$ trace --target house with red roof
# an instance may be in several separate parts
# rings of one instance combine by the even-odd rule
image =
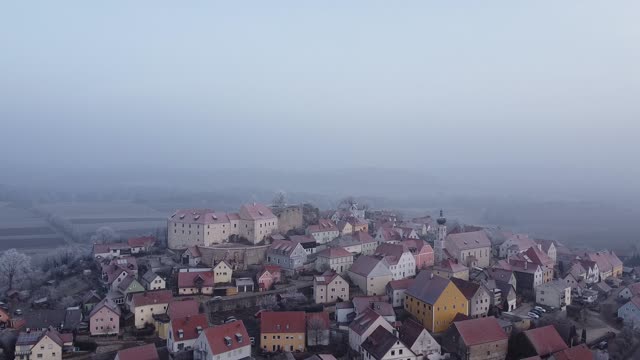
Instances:
[[[339,274],[345,274],[351,267],[355,258],[352,253],[341,247],[329,247],[317,253],[315,265],[316,271],[321,272],[331,270]]]
[[[223,359],[226,360],[238,360],[251,358],[251,342],[243,321],[235,321],[221,325],[208,328],[203,331],[193,345],[193,360],[200,360]]]
[[[306,230],[306,234],[312,236],[316,240],[317,244],[324,244],[329,242],[338,237],[340,233],[336,224],[332,221],[328,219],[319,219],[318,224],[316,225],[309,225]]]
[[[212,295],[215,284],[213,269],[182,269],[178,274],[178,295],[192,295],[197,294]]]
[[[539,246],[540,249],[550,258],[556,263],[557,261],[557,243],[555,240],[535,239],[535,241]]]
[[[307,340],[307,346],[318,346],[322,345],[326,346],[329,345],[330,339],[330,326],[329,313],[322,311],[323,312],[308,313],[306,314]]]
[[[603,250],[604,251],[592,252],[586,252],[581,258],[590,260],[596,262],[598,266],[600,273],[600,279],[601,281],[611,276],[618,277],[622,276],[623,269],[623,265],[622,261],[618,258],[616,254],[611,251]]]
[[[347,301],[349,298],[349,284],[343,277],[336,273],[331,271],[329,271],[318,276],[314,276],[313,290],[314,292],[314,299],[316,304],[327,303],[333,303],[339,301]]]
[[[409,250],[414,257],[416,266],[418,270],[426,269],[434,265],[434,251],[432,247],[426,241],[419,239],[404,239],[401,243],[405,248]]]
[[[552,281],[554,277],[554,270],[555,262],[550,258],[537,246],[533,246],[528,249],[522,254],[525,259],[530,262],[537,265],[541,266],[543,273],[543,283],[546,283]]]
[[[416,270],[415,258],[407,248],[401,244],[396,244],[382,243],[376,249],[374,255],[376,257],[385,259],[393,276],[394,281],[415,276]]]
[[[185,249],[193,246],[208,246],[224,242],[232,236],[238,236],[243,237],[255,244],[265,239],[273,233],[278,232],[278,219],[273,213],[271,209],[264,205],[255,203],[243,205],[237,213],[228,213],[216,211],[209,209],[182,209],[178,210],[168,218],[168,248],[175,250]]]
[[[556,353],[560,352],[569,348],[553,325],[549,325],[543,327],[531,329],[518,334],[514,340],[512,348],[514,350],[510,355],[511,357],[520,359],[534,356],[538,356],[542,358],[547,358]]]
[[[133,278],[137,278],[138,272],[138,267],[136,258],[132,256],[122,256],[124,257],[113,258],[107,262],[101,263],[101,269],[102,279],[105,285],[112,290],[116,290],[122,281],[130,274]]]
[[[192,349],[195,342],[202,332],[208,327],[208,323],[206,314],[197,314],[195,315],[187,315],[186,317],[172,318],[170,321],[169,329],[167,339],[167,349],[172,353]]]
[[[619,292],[618,296],[619,298],[624,300],[628,300],[636,296],[640,296],[640,282],[638,283],[634,283],[627,286]]]
[[[108,260],[117,257],[129,255],[131,254],[131,250],[128,244],[124,243],[103,243],[101,244],[97,243],[93,245],[93,255],[96,260]]]
[[[129,348],[118,351],[114,359],[115,360],[159,360],[159,356],[156,348],[154,344],[148,344]]]
[[[129,305],[129,308],[134,316],[134,321],[136,328],[140,329],[145,327],[148,324],[153,324],[154,322],[153,316],[166,313],[169,303],[173,300],[173,296],[171,290],[158,290],[156,291],[145,291],[145,292],[129,294],[127,301]]]
[[[127,242],[128,245],[132,254],[139,254],[149,252],[151,248],[155,245],[157,239],[153,236],[144,236],[138,237],[128,239]]]
[[[260,326],[260,346],[262,350],[266,352],[292,351],[304,351],[306,348],[306,314],[302,311],[291,311],[279,312],[267,311],[261,313]]]
[[[556,360],[595,360],[595,354],[588,348],[586,344],[581,344],[558,352],[553,355],[551,359]]]
[[[256,280],[258,284],[259,291],[266,291],[270,290],[273,284],[281,282],[281,268],[276,265],[264,265],[262,270],[256,275]]]
[[[499,247],[498,256],[504,259],[525,251],[533,246],[537,247],[537,243],[531,238],[525,234],[511,234]]]
[[[457,354],[458,358],[462,360],[482,359],[485,360],[505,360],[508,350],[508,341],[509,337],[500,325],[495,317],[487,317],[453,322],[452,326],[447,332],[447,336],[444,337],[445,341],[444,345],[451,352]]]
[[[166,313],[162,313],[153,315],[154,324],[155,326],[157,335],[162,339],[167,339],[171,320],[175,318],[180,318],[198,315],[200,312],[200,303],[194,299],[186,298],[181,298],[169,302]]]
[[[450,279],[465,297],[468,301],[468,317],[474,318],[485,317],[488,313],[489,307],[491,303],[491,294],[485,285],[453,277]]]

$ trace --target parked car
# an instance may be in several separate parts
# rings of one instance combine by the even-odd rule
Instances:
[[[532,312],[530,312],[526,315],[528,315],[528,317],[535,319],[539,319],[539,315],[536,314]]]
[[[529,311],[539,316],[539,318],[540,316],[541,318],[543,313],[541,311],[534,309],[532,309]]]
[[[237,321],[237,320],[234,316],[230,316],[225,319],[224,323],[229,323]]]
[[[546,313],[546,310],[543,308],[539,306],[535,306],[534,309],[540,311],[544,313]]]
[[[215,296],[210,300],[214,301],[218,301],[222,300],[222,297],[220,296]]]

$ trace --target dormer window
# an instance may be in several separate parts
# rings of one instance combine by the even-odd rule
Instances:
[[[236,333],[235,336],[238,343],[242,343],[243,339],[243,337],[240,333]]]
[[[197,326],[196,329],[197,334],[200,334],[202,332],[202,328],[201,326]]]
[[[179,329],[178,332],[178,338],[181,339],[184,337],[184,333],[182,329]]]
[[[224,339],[226,346],[231,346],[232,342],[232,339],[230,337],[226,336],[225,338],[224,336]]]

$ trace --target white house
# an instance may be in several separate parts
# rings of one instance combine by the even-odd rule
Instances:
[[[214,284],[223,283],[231,283],[232,276],[233,272],[232,267],[225,261],[220,261],[213,267],[214,277]]]
[[[146,290],[160,290],[166,288],[166,281],[161,277],[155,273],[151,270],[148,270],[143,276],[141,280],[142,284]]]
[[[171,319],[167,339],[167,348],[169,352],[174,353],[185,350],[191,350],[198,337],[208,326],[207,315],[205,314],[197,314],[197,315]]]
[[[242,321],[235,321],[229,323],[208,328],[203,331],[193,345],[193,360],[239,360],[251,357],[251,342],[246,329]]]
[[[394,281],[415,276],[416,274],[416,265],[414,256],[406,247],[400,244],[395,244],[383,243],[378,246],[375,251],[374,256],[384,258],[389,266],[389,269],[392,273]]]
[[[630,285],[629,285],[619,292],[618,296],[621,300],[622,299],[628,300],[636,296],[640,296],[640,283],[635,283]]]
[[[380,315],[371,309],[367,309],[356,316],[349,326],[349,346],[355,351],[360,352],[362,343],[364,342],[375,329],[381,326],[391,332],[393,331],[393,327]]]
[[[361,345],[361,354],[363,359],[390,360],[418,360],[418,356],[396,336],[396,331],[390,331],[381,326],[378,326]]]
[[[571,304],[571,286],[567,284],[564,280],[556,280],[543,284],[535,288],[536,292],[536,302],[539,304],[557,308],[564,310],[566,306]]]
[[[426,329],[419,323],[412,319],[406,319],[399,329],[399,337],[400,341],[411,349],[411,351],[421,359],[425,358],[431,355],[441,353],[441,347]]]
[[[618,309],[618,317],[622,319],[625,325],[633,329],[640,329],[640,296],[635,296],[630,301],[623,305]]]

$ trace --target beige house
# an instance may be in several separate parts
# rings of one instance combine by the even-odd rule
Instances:
[[[229,213],[219,212],[209,209],[185,209],[179,210],[168,218],[167,222],[168,228],[168,248],[173,249],[185,249],[191,246],[210,246],[228,241],[230,236],[238,236],[243,237],[255,244],[263,240],[268,236],[278,231],[278,220],[269,207],[261,204],[254,204],[243,205],[238,213]]]
[[[213,267],[214,279],[214,284],[223,283],[231,283],[233,271],[231,266],[225,261],[220,261]]]
[[[490,266],[491,252],[491,243],[484,230],[480,230],[476,231],[448,234],[446,238],[445,243],[445,248],[452,257],[456,259],[462,264],[468,266],[475,266],[483,268]]]
[[[441,262],[433,267],[433,274],[447,279],[453,278],[457,278],[465,280],[469,280],[469,268],[465,266],[460,264],[456,260],[446,259]]]
[[[94,307],[89,315],[89,329],[92,336],[103,335],[113,335],[119,333],[119,326],[121,311],[119,307],[112,301],[108,299],[104,299]]]
[[[145,273],[141,279],[142,284],[146,290],[161,290],[166,288],[166,281],[161,277],[155,273],[151,269]]]
[[[350,269],[353,263],[353,256],[351,253],[340,247],[331,247],[333,248],[328,248],[318,253],[316,260],[315,267],[318,272],[323,272],[327,270],[332,270],[339,274],[343,274]]]
[[[182,269],[178,274],[178,295],[194,295],[199,294],[208,295],[212,295],[215,286],[213,269]]]
[[[131,311],[134,316],[134,323],[137,329],[145,328],[145,325],[154,323],[153,315],[165,314],[167,310],[168,304],[172,301],[173,297],[171,290],[158,290],[139,293],[134,293],[129,295],[130,299],[130,307]]]
[[[360,256],[353,264],[348,272],[348,275],[352,282],[356,285],[368,296],[379,295],[383,295],[387,292],[385,288],[388,283],[393,280],[393,275],[386,260],[367,256]]]
[[[327,272],[322,275],[314,277],[314,299],[316,304],[327,303],[332,303],[338,301],[338,299],[345,301],[349,300],[349,285],[344,278],[334,272]]]
[[[456,278],[451,278],[451,280],[465,297],[468,301],[468,315],[473,318],[486,317],[488,313],[491,302],[492,293],[484,285]]]
[[[380,326],[391,332],[393,331],[392,325],[380,315],[371,309],[367,309],[356,316],[349,326],[349,346],[355,351],[360,352],[362,343]]]
[[[571,286],[563,280],[558,279],[551,282],[543,284],[535,288],[536,294],[536,303],[564,310],[566,306],[571,304]]]
[[[329,242],[338,237],[340,233],[335,223],[328,219],[320,219],[317,225],[312,225],[308,226],[306,230],[306,234],[312,236],[316,240],[317,244],[324,244]]]
[[[47,360],[62,360],[62,352],[63,342],[58,332],[54,330],[46,330],[44,331],[33,331],[21,332],[19,333],[15,348],[14,360],[34,360],[38,359]]]

